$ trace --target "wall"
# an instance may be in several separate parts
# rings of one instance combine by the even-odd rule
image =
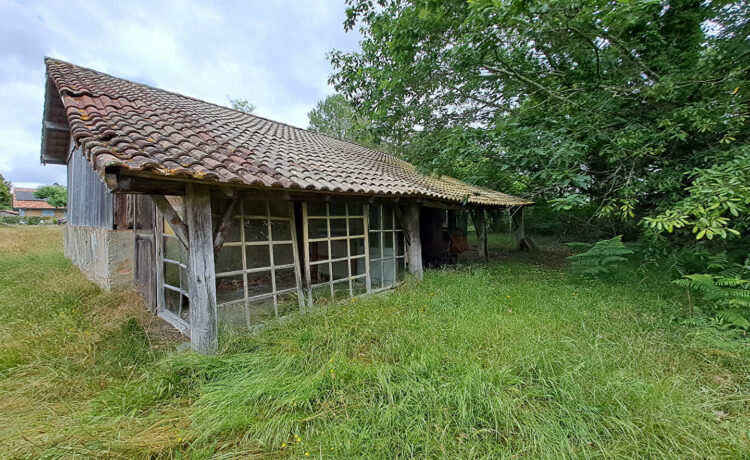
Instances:
[[[133,271],[134,239],[132,231],[124,230],[120,231],[89,227],[66,225],[64,229],[64,238],[65,256],[71,260],[82,272],[87,278],[107,290],[120,287],[129,287],[133,285]]]
[[[88,160],[84,157],[80,149],[73,149],[68,162],[67,172],[68,186],[68,224],[110,229],[114,228],[114,195],[110,194],[100,177]]]

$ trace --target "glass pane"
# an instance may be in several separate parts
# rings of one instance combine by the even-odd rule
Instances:
[[[330,222],[331,237],[347,236],[346,219],[331,219]]]
[[[331,240],[331,251],[332,255],[331,258],[334,259],[338,258],[347,257],[347,240]]]
[[[243,203],[243,214],[246,216],[267,216],[266,207],[266,202],[257,200],[245,200]]]
[[[376,288],[382,286],[382,278],[381,265],[381,261],[374,261],[370,263],[370,269],[371,283],[373,288]]]
[[[393,232],[384,232],[383,235],[383,241],[384,245],[383,250],[383,257],[394,257],[394,249]]]
[[[292,239],[291,232],[291,226],[290,221],[278,220],[271,220],[272,239],[276,241],[289,241]]]
[[[182,294],[180,297],[181,306],[179,315],[182,320],[190,324],[189,302],[189,298]]]
[[[248,297],[252,297],[261,294],[272,293],[271,271],[264,271],[263,272],[253,273],[247,273],[248,293]]]
[[[333,284],[334,290],[334,298],[337,300],[345,299],[351,297],[349,289],[349,282],[346,281],[337,283]]]
[[[380,229],[380,211],[381,205],[369,205],[369,225],[370,229],[376,229],[374,230]]]
[[[350,244],[350,255],[352,256],[359,255],[363,255],[365,252],[364,242],[364,238],[357,238],[349,240]]]
[[[380,232],[371,232],[369,235],[369,243],[370,247],[369,250],[370,254],[370,258],[380,258],[382,254],[381,253],[381,246],[380,242],[381,234]]]
[[[346,204],[343,202],[338,201],[334,201],[330,203],[330,216],[346,216]]]
[[[293,264],[294,260],[293,257],[292,244],[273,244],[274,261],[274,265],[280,265]]]
[[[356,296],[364,294],[367,292],[366,283],[365,279],[363,277],[362,279],[352,280],[352,283],[353,295]]]
[[[349,262],[345,261],[332,262],[333,280],[341,279],[345,279],[349,277],[348,267],[348,263]]]
[[[313,242],[309,243],[309,256],[311,261],[324,260],[328,259],[328,241],[320,241],[318,242]]]
[[[397,253],[395,253],[399,256],[404,255],[405,249],[405,243],[404,239],[403,232],[398,232],[396,233]]]
[[[396,281],[401,282],[399,281],[403,281],[405,276],[404,261],[403,259],[397,259],[396,262]]]
[[[248,269],[268,267],[270,266],[270,260],[269,245],[261,245],[259,246],[246,246],[246,263]]]
[[[363,205],[358,203],[349,203],[348,206],[348,215],[351,216],[362,216],[363,214]]]
[[[392,259],[385,259],[383,265],[383,277],[384,285],[390,285],[395,283],[396,277],[396,260]]]
[[[266,219],[245,219],[245,241],[247,242],[268,241],[268,225]]]
[[[351,236],[364,235],[364,222],[362,218],[354,218],[349,220],[349,235]]]
[[[242,246],[230,246],[224,245],[215,257],[215,270],[217,274],[224,272],[243,270],[242,259]]]
[[[251,325],[255,325],[275,317],[275,311],[273,298],[272,296],[266,298],[253,300],[249,302],[248,309],[249,309]]]
[[[384,206],[383,209],[383,229],[393,229],[393,211],[391,207]]]
[[[225,242],[241,242],[241,224],[239,219],[233,219],[230,224],[230,226],[225,236]]]
[[[328,263],[322,263],[324,264],[312,265],[310,266],[311,278],[311,282],[315,284],[318,283],[326,282],[330,280],[329,271],[329,267]]]
[[[327,216],[327,208],[325,203],[316,202],[312,203],[307,203],[307,213],[308,217],[315,216],[323,216],[323,217]]]
[[[179,265],[167,262],[164,262],[164,283],[175,287],[180,288],[180,274]]]
[[[181,244],[176,237],[171,237],[163,236],[164,246],[164,253],[163,257],[169,259],[176,260],[180,260],[181,253],[180,248]]]
[[[276,282],[276,290],[282,290],[289,289],[297,287],[296,277],[294,268],[288,268],[282,269],[275,270]]]
[[[325,303],[329,302],[331,298],[331,294],[330,287],[327,283],[325,285],[313,287],[312,290],[312,297],[314,305],[320,305],[321,303]]]
[[[292,293],[280,294],[278,297],[278,303],[277,307],[278,311],[280,317],[287,315],[299,309],[299,303],[298,296],[297,292],[290,292]]]
[[[228,305],[217,305],[217,311],[219,323],[221,326],[236,329],[243,329],[248,327],[246,312],[246,308],[244,302]]]
[[[366,262],[364,257],[356,259],[352,259],[350,262],[351,272],[351,276],[363,275],[366,271],[365,266],[366,266]]]
[[[188,285],[189,287],[188,280],[188,269],[183,267],[180,267],[180,271],[181,281],[180,288],[185,291],[188,291]]]
[[[327,238],[327,221],[324,219],[308,219],[308,234],[309,238]]]
[[[243,287],[244,280],[242,275],[235,275],[231,276],[216,276],[216,290],[217,304],[227,303],[233,301],[244,299],[244,285]]]
[[[289,202],[283,201],[272,200],[269,202],[270,208],[270,215],[273,217],[289,217]]]
[[[179,315],[180,308],[181,296],[180,292],[172,290],[173,289],[164,288],[165,309],[174,314]]]

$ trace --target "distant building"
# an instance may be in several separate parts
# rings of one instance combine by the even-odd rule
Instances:
[[[13,210],[17,212],[19,216],[35,216],[61,218],[66,216],[67,208],[57,208],[49,204],[46,200],[35,196],[36,189],[14,187],[13,192]]]

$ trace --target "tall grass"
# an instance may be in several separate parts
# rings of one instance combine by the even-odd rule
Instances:
[[[10,255],[14,265],[0,265],[3,352],[14,349],[17,356],[3,365],[0,380],[0,444],[11,457],[51,457],[86,456],[226,458],[248,457],[395,458],[413,457],[466,458],[742,458],[750,449],[749,343],[715,330],[686,325],[673,317],[679,306],[672,287],[632,271],[613,281],[587,281],[571,276],[566,270],[526,264],[520,255],[486,266],[427,272],[424,283],[410,282],[392,293],[333,305],[274,324],[255,335],[223,336],[220,354],[209,357],[165,351],[167,346],[150,347],[143,316],[129,293],[106,294],[92,287],[59,255],[59,247]],[[6,285],[19,272],[35,280]],[[46,311],[58,309],[75,319],[63,320]],[[62,339],[56,332],[71,327],[76,331]],[[107,320],[119,308],[128,312]]]

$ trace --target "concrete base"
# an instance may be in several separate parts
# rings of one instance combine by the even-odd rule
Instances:
[[[134,238],[132,230],[111,230],[99,228],[65,225],[64,230],[64,248],[65,256],[71,260],[82,272],[87,278],[106,290],[110,290],[118,287],[133,287],[134,277],[133,257],[134,253]]]

